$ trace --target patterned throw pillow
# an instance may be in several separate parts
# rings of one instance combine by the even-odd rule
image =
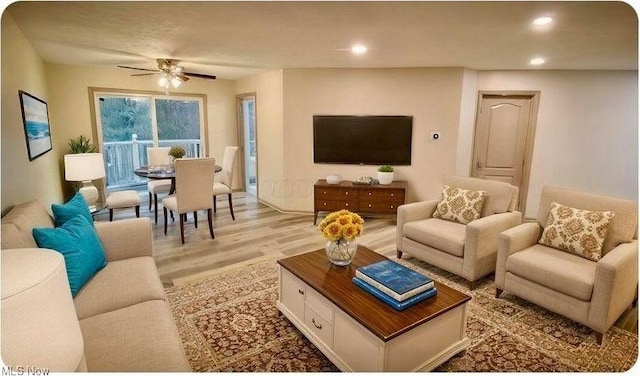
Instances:
[[[467,224],[474,220],[480,218],[483,204],[486,196],[486,191],[480,191],[468,190],[444,185],[440,201],[438,203],[435,211],[432,217],[458,222],[463,224]]]
[[[573,253],[583,257],[597,262],[602,257],[602,248],[611,222],[615,214],[613,211],[606,211],[602,212],[585,210],[569,207],[553,202],[550,211],[546,226],[538,243]]]

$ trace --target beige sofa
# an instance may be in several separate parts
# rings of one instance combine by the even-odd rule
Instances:
[[[443,184],[454,187],[472,190],[487,191],[480,218],[465,225],[460,223],[433,217],[439,200],[418,202],[398,206],[396,238],[397,257],[401,258],[403,253],[407,253],[430,264],[467,279],[470,289],[474,288],[474,282],[495,270],[498,234],[504,230],[522,223],[522,214],[516,210],[518,199],[518,188],[507,183],[498,181],[451,175],[444,175]]]
[[[603,335],[632,303],[636,297],[638,280],[637,201],[603,196],[554,187],[544,187],[536,222],[522,224],[500,234],[495,280],[497,298],[504,290],[589,327],[595,331],[598,343],[602,343]],[[575,208],[592,211],[611,211],[615,212],[604,241],[602,257],[596,261],[538,243],[548,219],[552,202]]]
[[[5,365],[44,368],[54,371],[99,371],[103,372],[138,371],[190,371],[152,255],[151,222],[146,218],[107,222],[96,222],[95,227],[104,247],[108,263],[72,299],[63,256],[55,251],[38,248],[31,234],[34,227],[54,227],[53,219],[41,203],[35,201],[15,206],[2,220],[2,279],[1,354]]]

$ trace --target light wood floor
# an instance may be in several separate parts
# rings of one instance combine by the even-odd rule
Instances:
[[[214,227],[215,239],[211,239],[209,234],[206,215],[201,212],[198,216],[198,229],[195,229],[192,215],[185,225],[185,245],[180,242],[179,222],[169,222],[167,236],[163,234],[163,217],[161,208],[158,218],[158,225],[153,224],[154,246],[154,257],[164,286],[179,285],[200,279],[224,269],[235,268],[261,261],[280,258],[323,248],[326,242],[312,222],[314,217],[310,214],[292,214],[282,213],[256,201],[254,197],[243,193],[234,193],[233,202],[235,221],[231,219],[226,198],[219,196],[217,211],[214,216]],[[395,256],[395,218],[373,218],[365,217],[365,232],[359,239],[359,243],[384,255],[391,257]],[[637,334],[638,313],[636,308],[627,310],[615,325]],[[147,216],[153,221],[153,211],[149,211],[146,192],[142,192],[141,216]],[[114,212],[114,220],[136,217],[132,208]],[[95,215],[95,220],[108,221],[108,212]]]

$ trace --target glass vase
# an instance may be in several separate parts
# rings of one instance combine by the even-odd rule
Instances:
[[[328,259],[335,265],[341,266],[345,266],[350,264],[355,256],[357,249],[357,243],[355,240],[349,241],[344,239],[340,239],[335,241],[328,241],[325,248]]]

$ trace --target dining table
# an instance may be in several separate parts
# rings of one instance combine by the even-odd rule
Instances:
[[[171,184],[169,194],[175,193],[175,180],[176,180],[174,167],[169,165],[160,165],[156,166],[141,166],[140,168],[134,169],[134,175],[150,179],[171,179]],[[215,165],[214,172],[215,173],[222,171],[222,167],[218,165]]]

